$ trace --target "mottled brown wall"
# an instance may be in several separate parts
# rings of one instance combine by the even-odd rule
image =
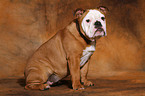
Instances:
[[[92,58],[90,67],[89,76],[95,78],[98,76],[105,76],[116,75],[121,72],[128,71],[140,71],[144,70],[145,66],[143,59],[145,56],[143,55],[144,51],[145,39],[145,27],[144,29],[145,21],[145,6],[144,8],[145,0],[0,0],[0,77],[23,76],[23,71],[27,60],[38,47],[52,36],[59,30],[65,27],[73,18],[73,11],[77,8],[93,8],[100,5],[103,5],[109,8],[110,10],[107,15],[107,28],[108,34],[107,38],[103,38],[99,40],[97,44],[96,51]]]
[[[145,6],[144,8],[145,1],[141,0],[102,0],[101,4],[107,6],[110,10],[110,11],[107,16],[107,21],[108,37],[100,40],[97,45],[96,52],[92,59],[92,63],[93,63],[90,72],[90,76],[93,72],[95,76],[104,76],[115,75],[120,74],[124,72],[141,71],[143,71],[145,67],[145,54],[144,56],[145,50],[145,27],[144,29],[145,21]],[[95,68],[93,65],[96,65]]]
[[[15,76],[22,75],[25,64],[27,59],[41,44],[44,40],[42,39],[46,36],[44,36],[46,33],[45,28],[46,30],[45,21],[45,13],[43,3],[41,0],[16,0],[0,0],[0,77]]]

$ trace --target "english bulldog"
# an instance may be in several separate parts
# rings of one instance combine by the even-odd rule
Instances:
[[[57,82],[70,74],[71,75],[72,87],[75,91],[76,90],[84,89],[84,86],[92,86],[93,84],[92,82],[87,80],[87,76],[90,57],[91,57],[95,50],[96,42],[100,37],[105,36],[107,35],[106,30],[106,18],[105,20],[106,8],[102,6],[95,9],[88,9],[84,10],[82,9],[78,9],[75,11],[75,15],[76,19],[74,20],[67,26],[62,30],[58,32],[50,39],[38,48],[31,58],[29,60],[26,66],[25,71],[26,84],[25,88],[28,89],[41,89],[39,90],[49,89],[51,85]]]

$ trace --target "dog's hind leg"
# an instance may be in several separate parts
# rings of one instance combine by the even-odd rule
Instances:
[[[44,72],[41,70],[42,71],[38,70],[40,71],[36,70],[32,69],[33,70],[30,70],[26,77],[26,84],[25,89],[38,89],[42,90],[49,89],[51,84],[52,83],[46,83],[49,77],[52,73],[48,73]]]

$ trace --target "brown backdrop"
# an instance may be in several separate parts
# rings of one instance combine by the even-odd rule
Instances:
[[[103,5],[109,8],[110,10],[107,15],[107,28],[108,36],[99,40],[96,47],[96,51],[91,60],[89,76],[95,78],[99,76],[104,76],[117,75],[121,73],[128,72],[144,71],[145,67],[144,58],[145,57],[143,53],[145,53],[144,47],[145,43],[145,27],[144,29],[145,21],[145,0],[0,0],[0,78],[15,76],[23,76],[24,67],[28,59],[32,54],[38,47],[52,36],[59,30],[65,27],[69,22],[73,20],[73,11],[77,8],[94,8],[98,6]]]

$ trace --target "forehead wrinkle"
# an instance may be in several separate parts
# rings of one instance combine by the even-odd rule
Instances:
[[[88,14],[84,17],[87,17],[85,18],[92,17],[92,19],[97,19],[102,17],[103,16],[104,18],[104,14],[103,14],[99,11],[95,9],[93,10],[94,9],[90,10],[89,10]]]

